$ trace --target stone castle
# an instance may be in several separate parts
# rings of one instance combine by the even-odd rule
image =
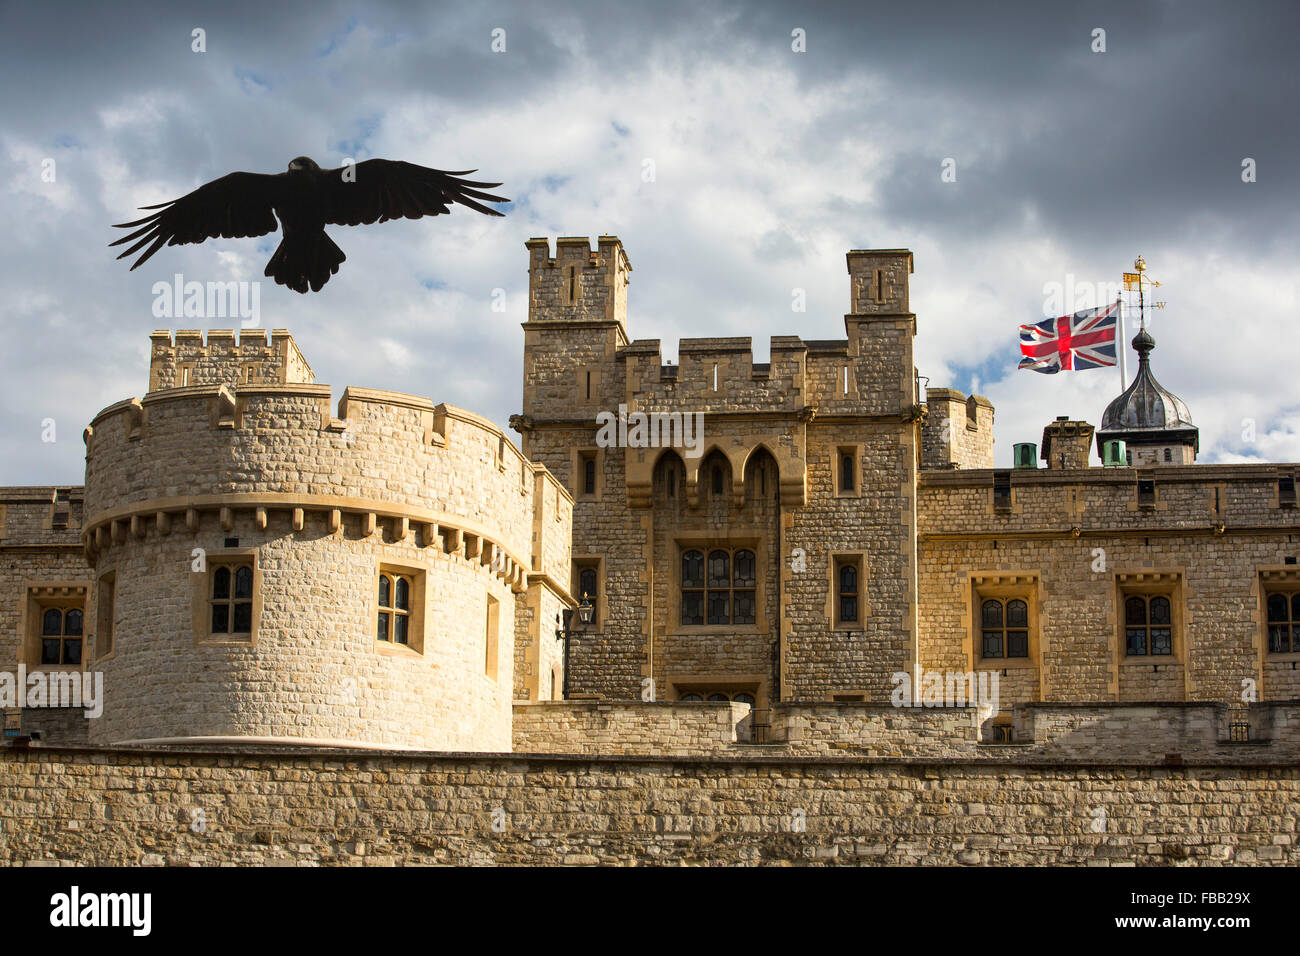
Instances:
[[[1018,767],[1142,765],[1241,767],[1237,781],[1280,773],[1293,802],[1300,745],[1300,549],[1294,464],[1197,465],[1198,433],[1185,404],[1154,380],[1151,335],[1137,334],[1138,374],[1094,426],[1066,415],[1046,424],[1039,446],[1017,445],[1015,469],[994,468],[992,403],[951,389],[919,387],[907,249],[848,252],[850,298],[842,339],[771,338],[770,362],[755,363],[749,338],[682,339],[676,365],[664,363],[659,340],[628,337],[629,258],[617,237],[530,239],[522,412],[511,418],[522,448],[482,416],[417,396],[348,386],[336,406],[287,331],[154,332],[147,394],[105,407],[87,426],[85,487],[0,488],[0,669],[52,676],[102,673],[102,715],[86,720],[81,706],[6,706],[6,733],[38,752],[89,748],[94,766],[140,775],[156,759],[184,776],[219,764],[206,750],[397,751],[706,760],[706,777],[739,760],[791,760],[799,777],[836,759],[930,761],[967,780],[981,764]],[[1295,846],[1232,840],[1205,859],[1285,859]],[[1053,836],[1056,860],[1076,850],[1088,823],[1084,811],[1068,837]],[[897,848],[857,855],[904,863],[918,857]],[[1092,786],[1053,779],[1072,802]],[[599,424],[618,417],[617,442]]]

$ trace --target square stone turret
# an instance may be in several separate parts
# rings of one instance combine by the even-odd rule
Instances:
[[[1044,428],[1041,449],[1043,459],[1048,468],[1055,470],[1085,468],[1089,467],[1089,454],[1095,427],[1084,421],[1071,420],[1068,415],[1059,417]]]
[[[597,238],[597,249],[593,251],[588,237],[561,237],[556,240],[556,252],[551,256],[548,238],[532,238],[525,243],[529,251],[529,322],[614,322],[625,329],[630,262],[619,238],[606,235]]]
[[[847,253],[848,268],[851,279],[851,310],[854,315],[875,314],[906,314],[910,312],[909,295],[909,277],[913,271],[912,251],[905,249],[853,250]]]

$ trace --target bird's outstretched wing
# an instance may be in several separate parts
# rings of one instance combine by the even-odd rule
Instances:
[[[499,216],[503,214],[482,204],[479,200],[495,203],[511,201],[506,198],[479,191],[496,187],[502,184],[470,181],[458,177],[475,170],[443,171],[401,161],[370,159],[349,167],[322,171],[327,224],[356,226],[406,217],[411,219],[448,213],[451,203],[458,203],[486,215]]]
[[[261,236],[275,231],[279,227],[272,208],[282,186],[283,176],[235,172],[206,184],[176,201],[140,208],[161,210],[137,221],[115,225],[116,228],[140,228],[109,245],[114,246],[134,240],[139,240],[120,255],[119,259],[132,255],[147,244],[153,242],[134,264],[132,270],[143,264],[163,245],[200,243],[209,238],[237,238]]]

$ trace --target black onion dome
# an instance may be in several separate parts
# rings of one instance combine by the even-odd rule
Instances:
[[[1139,368],[1136,376],[1127,389],[1107,406],[1102,419],[1101,431],[1129,431],[1139,429],[1164,430],[1194,428],[1189,410],[1183,401],[1156,381],[1151,371],[1149,354],[1155,348],[1155,339],[1143,328],[1132,340],[1132,346],[1139,354]]]

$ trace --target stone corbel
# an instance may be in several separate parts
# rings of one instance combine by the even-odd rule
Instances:
[[[127,424],[127,441],[140,440],[142,433],[144,412],[141,400],[134,397],[125,408]]]
[[[227,386],[223,384],[219,387],[216,398],[216,427],[223,429],[234,429],[236,425],[236,401],[234,395]]]

